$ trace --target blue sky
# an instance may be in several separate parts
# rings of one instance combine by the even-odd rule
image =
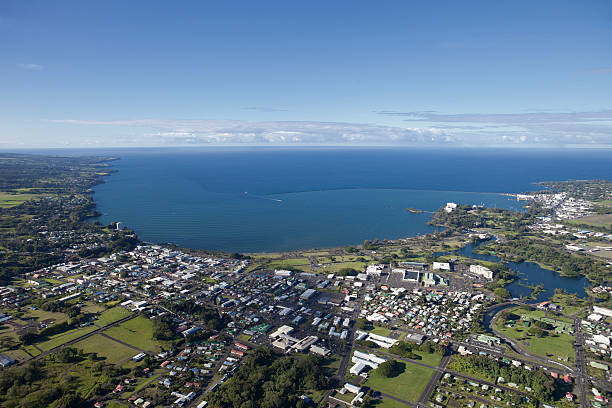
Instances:
[[[496,145],[612,146],[612,2],[608,1],[322,1],[101,1],[0,1],[0,148],[41,147],[145,146],[198,144],[271,144]]]

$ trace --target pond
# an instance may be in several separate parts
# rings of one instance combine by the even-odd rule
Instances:
[[[555,288],[559,288],[583,298],[587,296],[585,287],[588,285],[588,280],[584,277],[569,277],[563,276],[556,272],[539,266],[538,264],[531,262],[507,262],[507,266],[518,273],[518,279],[506,287],[513,297],[528,296],[531,294],[533,286],[542,285],[544,290],[539,293],[536,300],[543,301],[548,299],[553,296]],[[473,251],[474,249],[483,244],[483,241],[474,245],[470,244],[456,251],[449,253],[480,260],[494,262],[500,262],[500,258],[491,254],[480,254]]]

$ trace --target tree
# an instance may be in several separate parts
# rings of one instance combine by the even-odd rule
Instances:
[[[494,293],[496,297],[503,299],[507,299],[507,298],[511,297],[511,295],[509,291],[505,288],[503,287],[499,287],[494,289]]]
[[[386,378],[394,377],[402,373],[406,365],[395,360],[388,360],[383,363],[379,365],[375,371],[382,376]]]

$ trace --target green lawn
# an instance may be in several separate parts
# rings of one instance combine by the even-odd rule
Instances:
[[[116,342],[98,334],[96,334],[75,344],[74,347],[80,348],[86,353],[95,353],[100,357],[106,358],[108,363],[116,364],[129,358],[130,358],[139,353],[139,352],[135,350]]]
[[[30,345],[26,346],[23,349],[25,352],[33,357],[35,357],[41,354],[34,346]]]
[[[405,365],[404,372],[393,378],[385,378],[379,375],[375,370],[371,371],[369,377],[365,383],[365,385],[373,389],[409,402],[414,402],[418,401],[425,387],[434,373],[433,369],[403,362],[399,363]]]
[[[549,332],[549,335],[541,338],[536,337],[528,334],[528,328],[521,326],[519,322],[515,327],[506,327],[499,319],[495,328],[508,337],[515,340],[526,350],[534,354],[545,357],[552,357],[556,360],[558,356],[564,359],[568,357],[574,362],[575,352],[573,345],[574,341],[574,337],[566,334],[554,334],[554,331]]]
[[[367,263],[363,262],[344,262],[340,263],[326,264],[322,266],[322,270],[329,272],[336,272],[344,268],[351,268],[359,271],[363,271]]]
[[[130,405],[114,401],[111,401],[107,406],[106,404],[106,408],[128,408],[129,406]]]
[[[542,310],[534,310],[532,311],[528,310],[524,310],[519,308],[517,309],[513,309],[513,312],[518,315],[535,317],[540,318],[544,317],[548,317],[552,319],[569,323],[573,323],[572,319],[561,316],[556,316],[552,315],[546,316],[546,312]]]
[[[122,318],[130,316],[133,313],[130,311],[121,307],[114,307],[109,309],[108,309],[101,313],[98,318],[94,323],[98,326],[102,327],[122,319]]]
[[[47,351],[64,344],[79,337],[92,332],[98,329],[94,326],[90,326],[71,330],[51,337],[48,340],[36,345],[43,351]]]
[[[306,258],[294,258],[292,259],[276,260],[269,262],[267,266],[271,268],[280,269],[286,269],[291,270],[294,268],[305,270],[306,269],[310,270],[310,261]]]
[[[428,365],[436,367],[438,366],[443,356],[437,353],[428,353],[419,351],[415,349],[414,348],[413,353],[414,353],[420,356],[421,356],[421,360],[418,360],[421,362]]]
[[[105,334],[144,350],[153,351],[159,351],[160,349],[159,344],[152,338],[153,326],[153,322],[145,317],[139,316],[135,318],[122,323],[118,326],[110,328],[104,332]]]
[[[405,408],[408,406],[406,405],[391,399],[387,398],[383,398],[383,399],[376,403],[375,406],[377,408]]]
[[[368,331],[370,332],[379,335],[389,337],[392,331],[390,329],[382,327],[377,326],[373,326],[375,327],[371,330]]]

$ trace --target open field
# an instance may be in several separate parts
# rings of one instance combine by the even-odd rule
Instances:
[[[432,366],[438,366],[443,356],[437,353],[428,353],[420,351],[414,348],[413,353],[421,357],[419,361],[425,364]]]
[[[336,272],[344,268],[351,268],[360,271],[364,270],[367,263],[361,262],[344,262],[340,263],[326,264],[317,270],[323,272],[327,272],[331,273]]]
[[[575,351],[573,345],[574,337],[567,334],[555,334],[551,331],[549,335],[541,338],[534,336],[528,334],[528,328],[518,325],[514,327],[507,327],[498,320],[496,324],[496,329],[508,337],[516,341],[526,350],[534,354],[545,357],[559,357],[563,359],[568,358],[573,362],[575,358]]]
[[[102,327],[122,319],[131,315],[133,313],[128,310],[120,307],[115,307],[108,309],[101,313],[98,318],[94,323],[98,326]]]
[[[375,370],[371,371],[368,379],[365,384],[373,389],[406,401],[418,401],[422,393],[434,372],[434,370],[429,368],[403,362],[399,362],[404,365],[404,371],[395,377],[389,378],[382,377]]]
[[[139,316],[119,325],[108,329],[104,333],[112,337],[141,349],[151,351],[159,351],[160,349],[159,344],[152,338],[153,326],[153,322],[145,317]]]
[[[85,306],[83,306],[82,310],[89,313],[100,313],[106,310],[105,306],[101,304],[88,301],[88,302],[85,303]]]
[[[4,354],[9,357],[12,358],[17,361],[23,361],[28,360],[32,357],[22,349],[18,349],[16,350],[11,350],[3,351],[2,354]]]
[[[605,226],[612,227],[612,214],[601,214],[599,215],[595,215],[579,218],[573,220],[569,220],[568,223],[573,224],[578,224],[591,225],[597,227]]]
[[[4,192],[0,192],[0,208],[9,208],[17,206],[27,201],[40,198],[41,195],[35,194],[23,193],[25,194],[15,194]]]
[[[43,342],[36,345],[43,351],[47,351],[64,344],[79,337],[92,332],[98,329],[94,326],[89,326],[87,327],[70,330],[66,332],[55,335],[49,338],[49,340]]]
[[[389,337],[392,332],[390,329],[378,326],[373,326],[375,327],[371,330],[368,331],[370,332],[379,335]]]
[[[108,363],[116,364],[130,358],[139,353],[139,352],[98,334],[96,334],[75,344],[74,347],[82,349],[86,353],[96,353],[98,356],[106,359]]]
[[[25,309],[25,314],[21,318],[21,320],[32,318],[36,318],[40,322],[42,322],[50,320],[54,320],[56,322],[53,324],[58,324],[64,322],[68,320],[68,316],[63,313],[46,311],[39,309],[33,310],[29,309]]]
[[[384,398],[377,403],[376,403],[375,407],[378,408],[405,408],[408,406],[406,405],[391,399],[387,398]]]

